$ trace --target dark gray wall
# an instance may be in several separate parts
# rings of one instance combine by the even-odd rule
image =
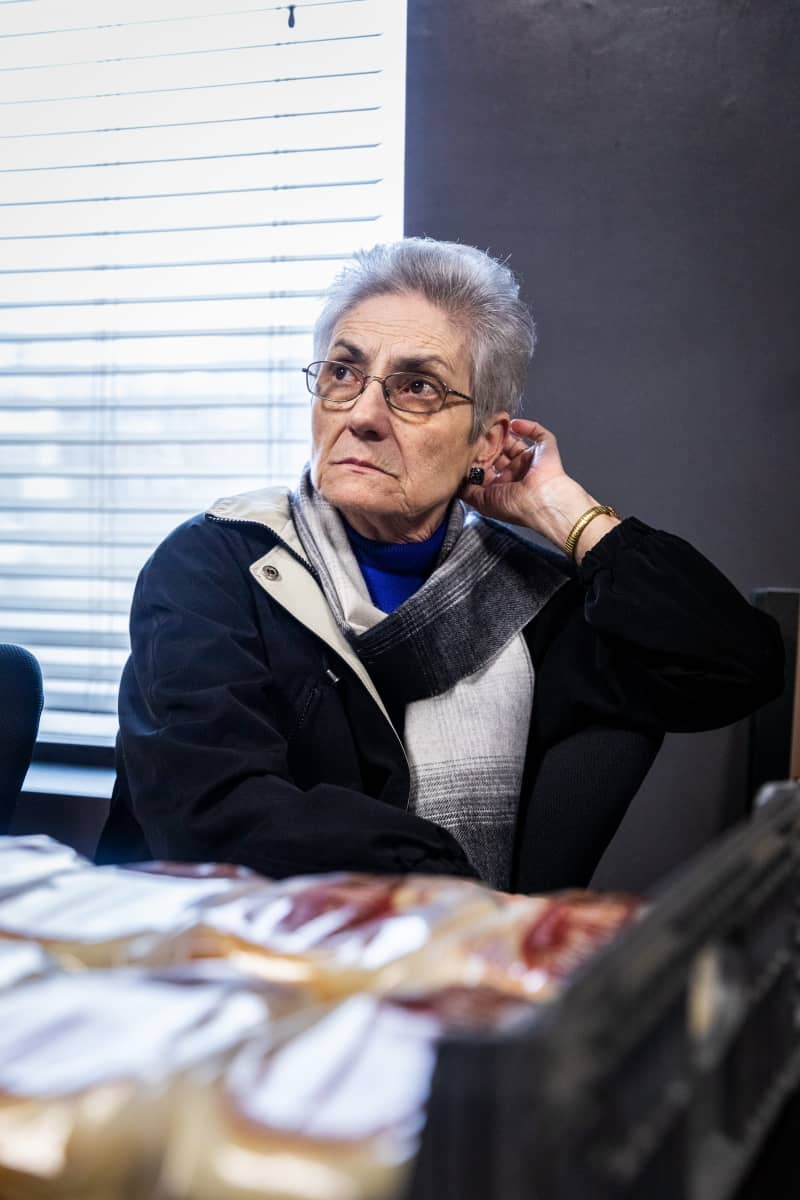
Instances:
[[[406,232],[470,242],[510,257],[537,318],[540,341],[531,374],[525,412],[557,431],[567,469],[600,499],[691,539],[746,592],[758,585],[800,586],[800,287],[800,4],[795,0],[682,0],[644,5],[637,0],[409,0]],[[745,810],[746,728],[671,737],[597,874],[603,886],[646,887]]]

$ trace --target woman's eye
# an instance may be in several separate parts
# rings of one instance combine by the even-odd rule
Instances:
[[[408,380],[406,389],[416,396],[422,396],[427,397],[435,395],[437,391],[436,387],[431,380],[424,377],[413,377]]]

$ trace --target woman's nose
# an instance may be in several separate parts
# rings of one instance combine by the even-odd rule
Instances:
[[[349,412],[350,423],[357,426],[370,425],[368,426],[384,425],[388,421],[389,411],[384,397],[383,384],[378,378],[370,377],[362,393],[358,396]]]

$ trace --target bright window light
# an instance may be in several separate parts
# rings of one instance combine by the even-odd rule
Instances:
[[[300,368],[311,356],[310,334],[324,288],[357,248],[403,236],[406,0],[303,0],[290,5],[232,5],[210,0],[86,0],[80,4],[29,0],[0,4],[0,275],[3,317],[0,339],[0,638],[32,647],[42,663],[47,694],[40,738],[111,743],[116,729],[116,684],[127,647],[127,614],[135,575],[154,546],[175,525],[221,496],[271,484],[293,485],[307,456],[310,408]]]

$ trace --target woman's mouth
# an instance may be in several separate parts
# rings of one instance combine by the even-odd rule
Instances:
[[[356,458],[349,457],[339,461],[335,464],[349,466],[357,470],[372,471],[388,474],[385,470],[376,464]]]

